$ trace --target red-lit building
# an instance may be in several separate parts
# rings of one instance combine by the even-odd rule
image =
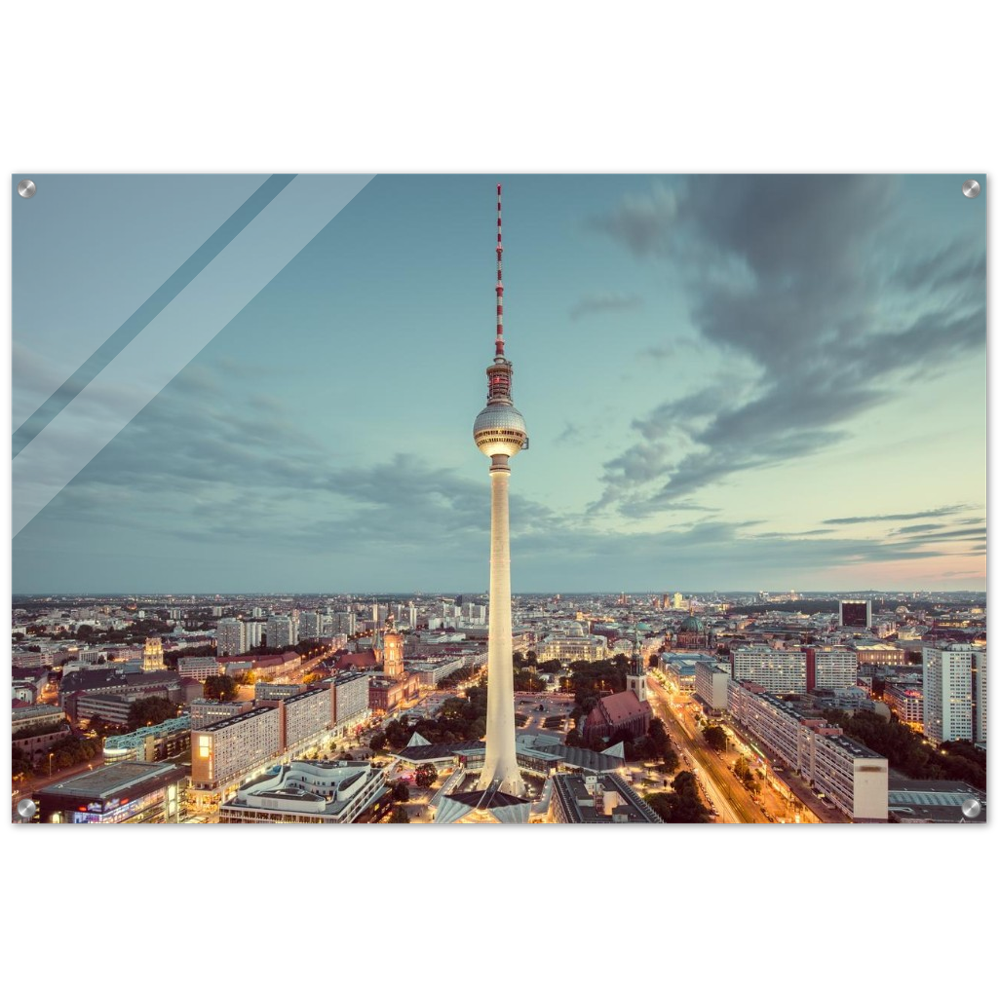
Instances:
[[[645,735],[648,731],[652,715],[649,703],[639,699],[634,691],[629,690],[603,697],[585,718],[584,735],[588,737],[592,735],[601,738],[610,738],[618,731],[633,740]]]

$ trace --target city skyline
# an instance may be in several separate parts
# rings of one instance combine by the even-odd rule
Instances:
[[[522,460],[512,504],[513,593],[684,590],[910,591],[985,590],[985,198],[964,199],[957,177],[536,177],[499,177],[511,195],[510,228],[518,233],[505,315],[518,346],[520,400],[532,413],[532,449]],[[480,346],[491,327],[491,263],[482,246],[492,226],[491,177],[376,177],[13,539],[15,593],[149,593],[486,591],[488,536],[480,513],[488,495],[460,427],[479,399]],[[40,197],[14,206],[14,424],[16,429],[225,217],[268,180],[264,177],[106,178],[40,178],[60,216]],[[111,383],[51,447],[70,449],[107,418],[101,409],[143,387]],[[100,196],[112,183],[119,198],[112,210]],[[405,440],[419,423],[420,448]]]

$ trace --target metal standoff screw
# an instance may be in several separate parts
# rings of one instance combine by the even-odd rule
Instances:
[[[29,199],[35,195],[37,189],[35,182],[29,179],[24,179],[19,182],[17,186],[17,192],[22,198]]]
[[[964,182],[962,186],[962,193],[968,198],[974,198],[979,195],[981,188],[979,182],[973,179],[969,179]]]
[[[982,807],[980,801],[974,798],[964,800],[961,806],[961,811],[966,818],[973,819],[980,815]]]
[[[21,819],[26,821],[31,819],[35,814],[38,808],[32,799],[26,798],[18,802],[16,808],[17,813]]]

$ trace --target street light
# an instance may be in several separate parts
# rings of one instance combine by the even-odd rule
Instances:
[[[49,774],[50,779],[52,775],[52,762],[54,755],[51,751],[48,756],[49,769],[48,767]]]

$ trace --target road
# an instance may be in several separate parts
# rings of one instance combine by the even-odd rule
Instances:
[[[690,731],[686,723],[673,712],[669,696],[659,681],[650,676],[648,685],[651,705],[656,715],[663,721],[669,735],[682,755],[686,754],[705,792],[718,812],[721,821],[731,823],[767,823],[767,819],[741,782],[724,765],[704,741],[697,729]]]

